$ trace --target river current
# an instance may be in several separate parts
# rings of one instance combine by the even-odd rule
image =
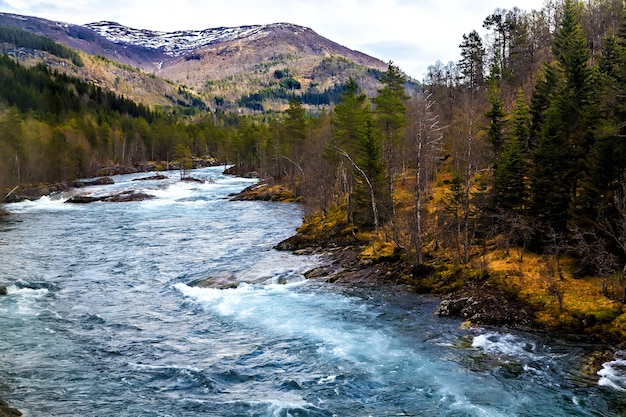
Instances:
[[[203,183],[180,182],[173,171],[162,181],[131,181],[147,174],[116,176],[114,185],[87,187],[5,207],[11,214],[0,221],[0,284],[8,287],[8,296],[0,298],[0,393],[26,416],[301,416],[621,416],[626,408],[626,359],[606,363],[598,375],[581,372],[584,354],[600,347],[574,341],[504,329],[464,328],[459,320],[434,317],[437,300],[392,289],[343,288],[304,279],[302,273],[325,262],[320,258],[275,251],[272,246],[294,233],[303,216],[297,204],[229,201],[228,195],[252,184],[253,180],[224,176],[220,167],[194,171],[192,176],[207,180]],[[74,204],[63,203],[71,195],[102,195],[137,189],[157,198],[141,202]],[[246,283],[231,289],[199,288],[192,283],[211,277],[233,277]]]

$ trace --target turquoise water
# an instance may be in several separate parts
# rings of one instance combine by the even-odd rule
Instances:
[[[8,287],[9,295],[0,299],[0,388],[6,399],[29,416],[617,416],[626,408],[624,358],[606,363],[599,375],[583,375],[579,370],[585,354],[599,346],[501,329],[462,329],[460,321],[434,317],[437,299],[409,294],[395,288],[342,288],[305,280],[301,274],[324,260],[275,251],[272,246],[294,233],[302,218],[298,205],[264,202],[232,202],[226,197],[254,182],[222,175],[219,167],[195,171],[193,175],[208,180],[203,184],[177,182],[176,172],[166,181],[135,182],[136,175],[114,177],[116,185],[83,188],[72,193],[100,195],[134,189],[157,196],[152,200],[130,203],[63,204],[71,193],[7,206],[12,215],[0,222],[0,284]],[[247,284],[224,290],[194,287],[192,283],[208,277],[232,277]]]

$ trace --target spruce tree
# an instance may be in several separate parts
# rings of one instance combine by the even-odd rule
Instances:
[[[495,80],[492,80],[489,95],[490,109],[484,114],[488,119],[487,135],[488,139],[492,146],[496,161],[500,159],[500,155],[504,142],[505,134],[504,129],[506,122],[505,118],[507,116],[504,110],[504,105],[499,96],[499,89]]]
[[[504,212],[514,211],[522,214],[526,205],[527,190],[526,181],[528,166],[528,147],[529,125],[528,109],[521,89],[518,94],[510,135],[504,143],[500,161],[495,170],[492,193],[495,207]]]
[[[565,0],[563,16],[553,44],[553,53],[556,58],[556,64],[545,66],[544,81],[537,83],[532,102],[532,126],[531,133],[537,144],[532,154],[533,168],[530,173],[530,182],[532,203],[531,210],[532,214],[543,220],[546,229],[564,234],[572,221],[581,185],[587,173],[586,166],[587,155],[594,144],[593,127],[596,121],[592,106],[595,91],[586,42],[580,23],[580,2],[573,0]]]
[[[620,192],[621,184],[625,181],[626,159],[626,146],[624,139],[626,132],[626,8],[622,15],[622,24],[617,36],[610,34],[605,40],[604,46],[598,67],[601,93],[601,100],[597,100],[597,108],[600,120],[595,129],[596,140],[586,159],[586,167],[587,175],[581,183],[581,189],[578,207],[577,219],[580,224],[586,227],[591,227],[599,218],[615,211],[614,207],[616,194]]]
[[[393,185],[394,175],[394,157],[397,153],[406,123],[406,106],[405,102],[409,98],[406,93],[404,84],[406,80],[397,66],[390,62],[388,66],[388,70],[383,74],[380,80],[384,88],[378,90],[378,95],[372,99],[375,106],[375,111],[377,126],[381,136],[384,156],[383,155],[387,170],[387,195],[391,198],[388,209],[393,213],[394,209],[393,195],[394,193]]]
[[[376,197],[381,191],[373,188],[377,182],[378,173],[383,165],[380,156],[380,144],[373,128],[372,116],[365,94],[359,92],[359,88],[354,79],[350,80],[340,102],[336,105],[332,119],[332,136],[326,151],[326,155],[330,161],[336,165],[339,171],[338,178],[345,179],[346,184],[339,187],[347,190],[347,201],[348,219],[355,227],[364,226],[369,227],[378,225],[378,215],[374,212],[376,205]]]

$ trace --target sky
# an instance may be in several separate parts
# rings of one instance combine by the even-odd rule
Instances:
[[[101,21],[113,21],[133,28],[160,31],[192,30],[285,22],[309,27],[319,34],[348,48],[362,52],[387,62],[391,61],[411,77],[421,81],[429,66],[440,60],[443,64],[460,59],[458,46],[464,34],[476,30],[483,34],[482,21],[497,8],[509,10],[516,6],[523,10],[540,10],[545,0],[174,0],[0,0],[0,12],[14,13],[74,24],[83,24]]]

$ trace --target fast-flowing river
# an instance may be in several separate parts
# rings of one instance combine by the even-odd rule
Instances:
[[[271,247],[294,232],[302,219],[298,205],[264,202],[233,202],[226,198],[254,181],[224,176],[220,167],[194,171],[192,176],[208,180],[202,184],[177,181],[177,173],[162,181],[131,181],[146,174],[114,177],[115,185],[86,187],[66,194],[6,206],[11,214],[0,222],[0,284],[8,287],[8,296],[0,298],[0,393],[27,416],[300,416],[619,416],[626,407],[626,381],[621,360],[606,364],[600,376],[581,373],[583,356],[595,346],[538,335],[495,329],[464,329],[459,321],[434,317],[437,300],[393,290],[347,289],[305,280],[301,274],[321,263],[321,259],[275,251]],[[132,189],[142,191],[157,197],[143,202],[68,204],[62,202],[73,194],[103,195]],[[252,283],[229,289],[200,288],[191,284],[207,277],[232,277]]]

